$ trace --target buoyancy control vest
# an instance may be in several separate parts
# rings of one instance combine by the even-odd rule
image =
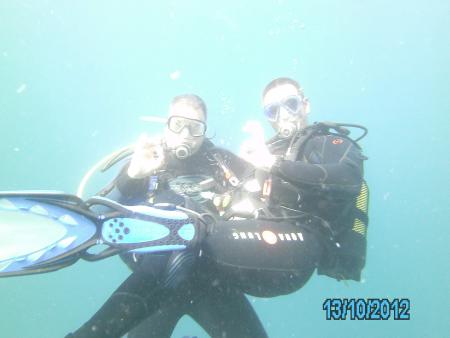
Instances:
[[[318,274],[326,275],[339,280],[345,280],[349,279],[359,281],[361,277],[361,272],[365,264],[366,255],[368,216],[368,199],[369,193],[367,184],[362,178],[359,186],[347,187],[336,185],[299,185],[279,177],[272,177],[273,184],[272,198],[278,199],[273,203],[306,212],[323,219],[329,226],[332,240],[325,245],[326,251],[318,267]],[[302,129],[289,140],[273,139],[268,142],[273,153],[280,155],[283,160],[292,161],[307,161],[308,156],[305,152],[309,142],[317,137],[325,137],[329,136],[349,140],[358,150],[362,148],[356,143],[367,134],[367,128],[352,124],[343,124],[328,122],[320,122]],[[355,127],[364,130],[363,135],[356,139],[349,138],[350,131],[345,127]],[[361,155],[362,160],[366,158]]]

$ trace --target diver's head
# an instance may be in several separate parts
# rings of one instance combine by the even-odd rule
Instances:
[[[173,99],[170,106],[168,119],[164,135],[166,145],[168,149],[172,151],[177,158],[182,159],[189,157],[197,151],[201,146],[205,137],[207,113],[206,105],[200,97],[191,94],[177,96]]]
[[[299,84],[294,80],[289,78],[277,78],[269,83],[264,90],[262,100],[265,114],[272,126],[278,133],[281,137],[288,138],[292,136],[296,132],[307,125],[307,116],[309,112],[309,101],[304,95],[303,91]]]

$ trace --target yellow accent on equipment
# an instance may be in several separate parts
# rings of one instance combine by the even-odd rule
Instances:
[[[361,186],[361,188],[360,193],[357,198],[356,203],[357,208],[361,210],[362,212],[367,213],[368,209],[368,188],[366,183],[364,181]]]
[[[356,218],[354,222],[352,230],[359,233],[364,236],[366,235],[366,227],[365,225],[360,219]]]
[[[363,181],[360,192],[356,200],[356,207],[363,213],[367,215],[368,209],[368,187],[365,181]],[[362,236],[366,236],[367,225],[360,219],[359,218],[355,218],[353,225],[352,230],[362,235]]]

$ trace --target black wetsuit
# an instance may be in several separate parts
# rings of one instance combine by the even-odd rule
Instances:
[[[359,148],[354,142],[343,136],[324,133],[313,133],[299,137],[298,143],[276,138],[270,146],[275,154],[282,155],[282,159],[273,167],[271,177],[267,177],[265,191],[268,201],[266,211],[267,219],[224,221],[215,222],[200,246],[202,256],[196,260],[204,270],[192,268],[193,274],[187,280],[204,282],[192,286],[188,283],[178,283],[188,289],[179,288],[175,291],[166,285],[155,295],[157,283],[149,284],[145,279],[146,274],[139,276],[134,273],[116,292],[116,297],[111,297],[98,313],[76,333],[75,337],[115,337],[126,332],[148,315],[153,315],[144,327],[138,328],[130,337],[145,337],[138,332],[146,332],[146,337],[157,337],[151,333],[154,328],[161,329],[159,337],[168,337],[177,321],[183,314],[190,314],[205,328],[205,323],[212,322],[223,313],[225,317],[211,325],[212,329],[207,331],[212,337],[221,337],[228,321],[230,329],[243,328],[240,332],[227,332],[227,337],[264,337],[266,333],[256,325],[254,330],[242,324],[248,320],[241,316],[245,312],[250,319],[254,315],[255,324],[259,322],[241,292],[257,296],[267,297],[290,293],[299,289],[307,282],[317,267],[323,273],[338,279],[359,279],[359,274],[364,264],[365,252],[365,235],[351,227],[356,216],[367,225],[367,219],[356,213],[356,204],[363,182],[363,157]],[[205,308],[215,309],[211,301],[217,289],[225,302],[209,319],[197,315]],[[242,306],[237,310],[227,311],[227,306]],[[203,304],[194,300],[194,295],[206,300]],[[291,155],[285,153],[291,144],[293,150]],[[175,307],[164,302],[169,299],[174,301]],[[131,303],[129,293],[135,295],[136,300]],[[227,318],[226,313],[232,313],[234,318]],[[158,319],[168,318],[162,324]],[[94,327],[96,334],[91,335]]]

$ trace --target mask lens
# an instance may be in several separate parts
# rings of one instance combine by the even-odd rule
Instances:
[[[168,122],[168,129],[176,133],[180,133],[185,126],[185,124],[184,119],[177,117],[174,116],[170,118]]]
[[[284,101],[283,106],[285,106],[292,114],[296,114],[299,112],[300,108],[301,101],[299,97],[295,96],[293,96],[288,98]]]
[[[203,123],[199,121],[196,121],[193,120],[189,121],[189,128],[191,135],[195,137],[199,137],[205,135],[206,129],[206,125]]]
[[[271,104],[267,106],[266,106],[264,110],[264,112],[269,121],[276,121],[278,116],[279,110],[279,105],[277,104]]]

